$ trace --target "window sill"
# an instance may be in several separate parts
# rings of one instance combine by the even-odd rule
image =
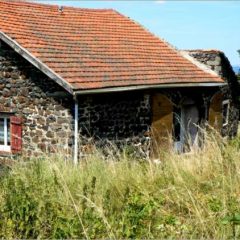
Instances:
[[[11,146],[7,145],[0,145],[0,152],[11,152]]]

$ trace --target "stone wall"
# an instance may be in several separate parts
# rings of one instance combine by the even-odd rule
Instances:
[[[136,153],[141,156],[149,156],[151,144],[151,136],[150,134],[152,122],[152,96],[156,93],[160,93],[168,97],[174,107],[181,107],[182,102],[186,99],[191,99],[195,102],[199,112],[200,125],[204,125],[207,117],[207,111],[211,97],[220,89],[215,87],[209,88],[176,88],[143,92],[132,92],[96,95],[88,96],[83,96],[78,99],[79,105],[79,119],[80,151],[80,155],[84,155],[93,152],[92,146],[96,146],[102,149],[112,147],[110,146],[124,147],[129,146],[134,154]]]
[[[70,153],[73,142],[72,129],[72,114],[74,105],[72,96],[62,89],[61,87],[46,76],[25,60],[4,43],[0,41],[0,105],[9,111],[14,112],[16,116],[22,117],[23,121],[23,154],[38,154],[42,152],[52,152],[61,149]]]
[[[82,148],[80,152],[87,152],[93,143],[99,147],[108,147],[113,144],[121,148],[123,146],[130,146],[134,148],[141,148],[143,154],[148,154],[149,139],[148,135],[151,123],[151,115],[150,96],[142,92],[138,93],[126,93],[104,94],[79,98],[79,124]]]
[[[222,132],[224,136],[228,135],[229,136],[235,136],[237,133],[239,118],[239,111],[240,107],[239,100],[239,95],[240,89],[237,78],[235,74],[229,61],[222,51],[215,50],[192,50],[188,51],[189,55],[193,57],[200,62],[206,65],[224,79],[229,84],[221,89],[224,95],[224,99],[230,99],[230,103],[231,105],[229,119],[229,124],[223,128]]]

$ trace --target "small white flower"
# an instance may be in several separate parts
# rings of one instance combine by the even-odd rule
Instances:
[[[159,159],[154,159],[153,162],[154,163],[157,165],[161,164],[161,160]]]

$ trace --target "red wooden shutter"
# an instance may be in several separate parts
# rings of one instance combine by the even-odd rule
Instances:
[[[21,152],[22,148],[22,119],[19,117],[13,116],[10,118],[11,128],[11,149],[13,153],[17,153]]]

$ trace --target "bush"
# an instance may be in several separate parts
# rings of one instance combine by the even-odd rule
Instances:
[[[240,237],[238,226],[240,213],[240,161],[239,138],[228,143],[221,139],[209,136],[203,150],[180,155],[171,152],[165,155],[160,164],[155,164],[150,161],[140,162],[130,158],[127,154],[123,154],[120,161],[104,160],[98,152],[76,166],[63,160],[58,156],[26,161],[21,159],[12,166],[10,171],[2,171],[0,178],[0,238],[155,238],[223,238]]]

